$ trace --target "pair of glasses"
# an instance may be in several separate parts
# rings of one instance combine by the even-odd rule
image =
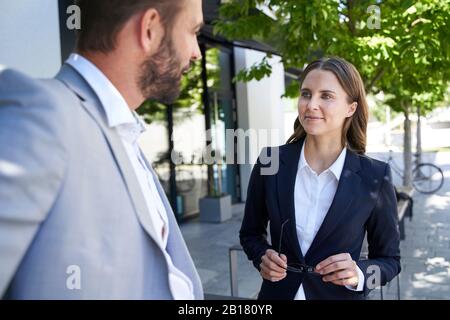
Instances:
[[[291,272],[301,273],[305,273],[318,275],[320,274],[315,271],[315,267],[304,264],[294,263],[289,263],[291,264],[287,264],[287,267],[282,269],[284,269]],[[281,253],[281,248],[283,236],[284,226],[289,222],[288,218],[286,221],[282,223],[280,233],[280,237],[278,247],[278,254],[280,257]]]

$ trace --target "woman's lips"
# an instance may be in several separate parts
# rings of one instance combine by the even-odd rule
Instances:
[[[305,116],[305,120],[312,121],[317,121],[322,120],[325,118],[317,117],[309,116]]]

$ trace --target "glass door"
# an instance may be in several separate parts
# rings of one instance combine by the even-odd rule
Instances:
[[[215,153],[216,159],[220,158],[222,163],[214,164],[212,169],[209,174],[213,175],[211,180],[214,185],[214,189],[219,193],[223,193],[230,194],[234,203],[239,200],[238,193],[238,165],[234,163],[226,163],[227,156],[235,160],[236,158],[235,154],[236,150],[227,150],[226,130],[235,130],[237,126],[236,110],[232,80],[232,55],[231,50],[219,47],[207,47],[206,54],[206,62],[208,90],[209,114],[206,115],[209,119],[211,134],[211,145]],[[231,152],[231,156],[227,154]]]

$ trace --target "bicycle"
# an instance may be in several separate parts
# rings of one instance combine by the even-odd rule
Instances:
[[[432,194],[438,191],[442,186],[444,182],[444,175],[442,169],[435,165],[431,163],[426,163],[418,162],[418,154],[414,152],[413,156],[414,156],[412,177],[413,179],[412,184],[414,189],[420,193],[425,194]],[[403,171],[395,162],[393,158],[393,151],[389,149],[389,157],[387,161],[390,165],[392,170],[400,177],[403,179],[404,176]]]

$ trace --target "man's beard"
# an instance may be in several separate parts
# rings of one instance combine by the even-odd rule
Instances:
[[[189,65],[183,68],[180,67],[181,63],[177,57],[176,52],[170,40],[171,39],[162,41],[159,52],[147,58],[141,65],[141,73],[138,80],[138,84],[143,95],[147,99],[151,99],[166,104],[171,104],[180,96],[180,84],[183,73],[189,69]]]

